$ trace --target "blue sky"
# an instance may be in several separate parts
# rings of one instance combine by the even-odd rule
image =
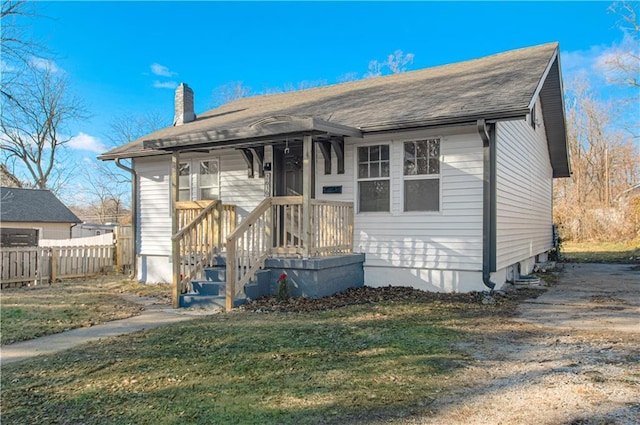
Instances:
[[[211,108],[214,102],[212,90],[227,83],[238,81],[258,92],[306,81],[325,81],[332,84],[351,72],[363,77],[371,60],[382,60],[397,49],[414,54],[414,61],[407,69],[414,70],[553,41],[559,41],[565,82],[580,72],[588,74],[597,86],[605,83],[599,65],[604,57],[625,43],[623,33],[617,25],[621,17],[607,11],[611,2],[356,2],[350,3],[272,2],[43,2],[37,5],[39,13],[47,18],[36,19],[32,34],[55,53],[55,65],[67,74],[73,91],[85,101],[91,118],[72,125],[68,131],[77,136],[71,148],[73,156],[86,164],[105,149],[109,122],[115,116],[126,114],[138,115],[152,110],[166,115],[168,126],[172,118],[174,87],[181,82],[187,82],[195,91],[197,113]]]

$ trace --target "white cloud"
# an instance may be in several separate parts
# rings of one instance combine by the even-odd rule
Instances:
[[[637,40],[626,33],[623,39],[620,43],[613,43],[610,45],[601,45],[593,46],[587,50],[583,50],[567,52],[567,51],[561,53],[562,68],[566,79],[571,79],[577,76],[582,75],[591,80],[599,80],[602,82],[611,82],[619,77],[619,68],[615,64],[621,64],[629,68],[634,67],[637,69],[640,55]]]
[[[612,82],[624,78],[624,74],[630,74],[637,73],[637,70],[640,69],[640,50],[637,39],[627,34],[624,37],[620,44],[614,44],[610,47],[604,50],[596,59],[594,64],[594,68],[603,74],[608,82]]]
[[[169,81],[163,82],[156,80],[153,83],[153,87],[156,88],[170,89],[174,89],[178,87],[178,83],[174,81]]]
[[[154,75],[166,77],[171,77],[179,74],[176,72],[170,71],[168,67],[162,65],[157,63],[153,63],[150,67],[151,71]]]
[[[73,149],[89,151],[97,153],[104,153],[107,149],[99,139],[97,138],[82,132],[79,132],[76,136],[72,137],[67,144],[67,146]]]
[[[54,61],[47,59],[35,57],[32,57],[29,61],[31,65],[38,69],[45,70],[55,73],[62,71],[57,65]]]

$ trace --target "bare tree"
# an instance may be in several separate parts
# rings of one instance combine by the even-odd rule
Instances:
[[[212,93],[212,99],[213,107],[217,107],[235,100],[249,96],[254,94],[253,90],[241,81],[236,81],[225,84],[214,89]]]
[[[127,196],[128,192],[128,184],[130,180],[127,176],[121,173],[116,173],[109,169],[103,164],[95,164],[90,168],[85,169],[83,173],[83,192],[91,196],[94,201],[90,203],[87,209],[87,213],[91,218],[103,224],[110,222],[115,224],[130,213],[126,206],[129,200]]]
[[[103,220],[106,215],[113,214],[115,209],[119,214],[130,205],[130,193],[128,189],[131,181],[131,176],[115,165],[112,161],[92,165],[92,169],[85,173],[86,191],[98,200],[91,207],[94,215]],[[157,111],[150,111],[143,114],[124,114],[113,117],[109,123],[109,131],[106,138],[110,146],[117,147],[135,140],[145,135],[164,127],[170,123],[170,118]]]
[[[12,172],[34,187],[58,191],[72,171],[70,167],[71,163],[62,163],[60,156],[64,154],[64,148],[71,138],[66,126],[72,121],[86,117],[86,113],[81,101],[69,92],[66,75],[49,62],[38,61],[30,64],[21,78],[23,85],[22,89],[11,94],[16,101],[3,102],[0,117],[0,146],[2,150],[2,158],[5,163],[15,159],[17,164]]]
[[[640,152],[630,136],[616,128],[614,106],[610,103],[599,100],[593,95],[586,81],[578,81],[568,85],[567,103],[567,134],[573,173],[572,178],[556,181],[554,189],[554,214],[556,223],[561,224],[564,238],[576,240],[599,240],[633,238],[637,231],[637,223],[629,219],[633,214],[626,210],[631,204],[620,205],[616,201],[621,195],[640,182]]]
[[[608,10],[620,16],[619,27],[624,32],[624,37],[621,43],[613,48],[601,65],[606,74],[608,83],[616,85],[623,90],[621,98],[625,101],[619,103],[619,109],[630,111],[632,116],[620,125],[637,138],[640,137],[640,123],[637,118],[638,103],[640,99],[640,25],[638,21],[638,2],[630,2],[625,1],[613,3]]]
[[[35,2],[3,0],[0,12],[0,48],[1,56],[0,67],[2,78],[0,89],[0,95],[3,102],[17,102],[16,92],[23,88],[25,83],[21,80],[21,76],[25,70],[34,60],[43,58],[47,52],[45,48],[30,37],[27,23],[38,16],[35,10]]]
[[[605,67],[610,74],[609,82],[636,89],[636,101],[640,84],[640,24],[638,23],[637,12],[638,2],[616,2],[608,9],[621,16],[620,29],[624,32],[625,36],[621,45],[616,48],[614,52],[605,59]]]
[[[401,50],[397,50],[393,53],[388,55],[386,60],[381,62],[377,60],[370,61],[368,67],[368,71],[363,78],[372,78],[381,76],[387,73],[395,74],[402,73],[407,71],[407,65],[412,64],[415,56],[413,53],[404,54]]]
[[[158,111],[150,111],[143,114],[124,114],[113,117],[109,123],[109,133],[105,136],[111,146],[116,147],[135,140],[145,135],[160,129],[170,124],[170,117],[166,117]]]

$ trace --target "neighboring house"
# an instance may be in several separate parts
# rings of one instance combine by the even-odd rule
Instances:
[[[106,233],[113,233],[116,226],[117,228],[117,224],[111,223],[104,224],[96,223],[91,223],[85,222],[81,224],[72,228],[72,238],[78,238],[102,235]]]
[[[2,236],[2,246],[30,245],[37,246],[38,239],[66,239],[71,237],[71,228],[82,221],[74,214],[49,190],[0,187],[0,224]]]
[[[287,216],[302,231],[265,231],[275,249],[268,252],[272,257],[285,252],[313,256],[314,243],[304,243],[330,227],[334,216],[304,218],[304,208],[340,201],[336,206],[352,205],[353,222],[343,221],[352,233],[348,251],[365,254],[365,285],[407,285],[426,290],[463,292],[498,287],[516,272],[527,274],[552,246],[552,178],[570,176],[558,44],[554,43],[506,52],[474,60],[415,71],[294,92],[243,98],[196,116],[193,107],[193,91],[184,83],[177,88],[175,124],[98,156],[103,160],[132,159],[134,176],[135,218],[139,279],[148,282],[172,280],[172,206],[187,200],[218,200],[235,206],[240,224],[267,198],[274,197],[270,205],[281,205],[275,197],[292,196],[291,203],[302,206],[301,224],[286,212],[273,219],[272,226],[286,226]],[[286,251],[301,239],[307,250]],[[246,239],[233,250],[249,246]],[[179,185],[172,192],[172,178]]]

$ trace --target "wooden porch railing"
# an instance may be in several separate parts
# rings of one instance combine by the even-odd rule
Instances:
[[[176,211],[179,231],[172,237],[173,269],[174,278],[173,301],[174,307],[178,307],[180,294],[186,292],[191,281],[200,277],[205,266],[211,263],[214,256],[220,252],[228,234],[232,232],[236,223],[236,211],[234,205],[224,205],[219,201],[186,201],[176,203]]]
[[[313,237],[310,249],[310,255],[321,256],[352,252],[353,242],[353,203],[349,202],[317,200],[311,200],[312,210],[312,231]]]
[[[265,198],[248,217],[247,216],[227,239],[226,278],[226,310],[233,309],[233,302],[237,294],[236,288],[242,288],[255,274],[260,268],[264,267],[264,262],[271,252],[273,237],[273,198]]]
[[[232,309],[234,299],[242,292],[244,285],[252,279],[257,271],[264,267],[265,261],[270,255],[287,256],[305,256],[306,243],[303,234],[303,196],[287,196],[282,197],[265,198],[258,206],[227,238],[227,269],[226,306],[227,310]],[[353,230],[353,203],[347,202],[311,200],[311,240],[308,244],[308,255],[319,256],[339,254],[352,252]]]

